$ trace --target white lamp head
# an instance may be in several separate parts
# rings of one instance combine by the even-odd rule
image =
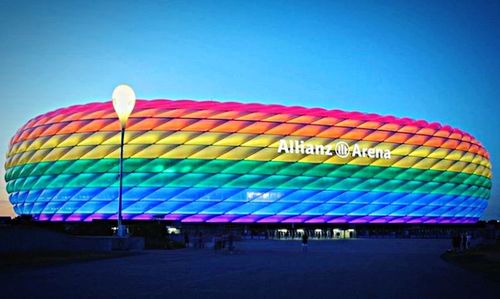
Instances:
[[[131,87],[125,84],[121,84],[116,87],[113,91],[112,96],[113,107],[119,118],[120,122],[122,128],[125,128],[128,119],[135,106],[136,98],[135,93]]]

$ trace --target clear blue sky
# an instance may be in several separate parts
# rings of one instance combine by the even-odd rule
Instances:
[[[126,81],[133,86],[140,98],[176,98],[228,100],[310,106],[405,116],[448,124],[465,130],[477,137],[491,153],[494,172],[499,165],[500,147],[498,131],[500,127],[500,1],[431,1],[424,5],[422,1],[339,1],[166,1],[160,2],[144,1],[0,1],[0,91],[1,111],[0,152],[3,163],[8,141],[18,128],[31,117],[62,106],[109,99],[113,86]],[[500,180],[495,175],[491,201],[484,218],[500,218]],[[0,209],[5,214],[8,209],[3,181]]]

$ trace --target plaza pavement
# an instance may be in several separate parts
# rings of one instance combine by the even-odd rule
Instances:
[[[8,296],[1,298],[258,298],[433,298],[499,298],[500,284],[485,277],[481,273],[470,272],[442,260],[439,255],[450,246],[449,240],[411,239],[350,239],[352,240],[310,241],[308,253],[303,253],[299,241],[244,241],[236,243],[237,251],[233,254],[206,249],[186,249],[166,251],[150,251],[126,257],[41,267],[24,268],[0,271],[0,291]]]

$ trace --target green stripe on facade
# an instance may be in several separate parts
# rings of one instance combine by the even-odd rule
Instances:
[[[124,186],[129,187],[189,187],[276,188],[327,190],[434,193],[453,195],[463,195],[485,198],[489,197],[491,182],[489,178],[473,174],[447,171],[425,170],[410,168],[325,164],[238,160],[167,159],[133,159],[125,159],[125,170],[128,174],[124,178]],[[102,159],[100,160],[75,160],[35,163],[17,166],[8,170],[6,174],[7,190],[11,192],[55,188],[109,187],[117,184],[118,159]]]

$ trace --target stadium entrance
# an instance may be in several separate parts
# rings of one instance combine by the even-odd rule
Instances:
[[[291,228],[279,228],[269,230],[269,238],[273,239],[282,240],[300,240],[304,234],[308,235],[310,239],[320,240],[327,239],[343,239],[354,238],[356,237],[356,233],[355,229],[351,228]]]

